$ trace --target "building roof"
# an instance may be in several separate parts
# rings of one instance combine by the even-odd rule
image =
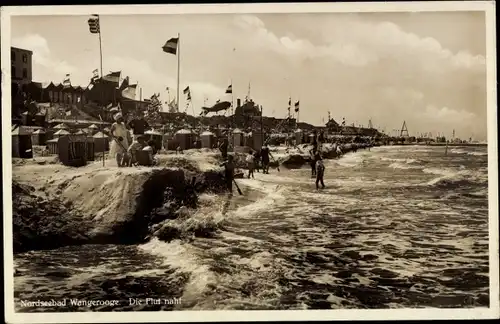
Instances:
[[[178,131],[174,134],[192,134],[192,131],[187,129],[182,129]]]
[[[56,135],[68,135],[71,133],[69,132],[68,131],[64,129],[60,129],[60,130],[53,134]]]
[[[26,52],[31,54],[34,53],[30,50],[20,48],[12,46],[11,47],[11,51],[12,49],[15,50]]]
[[[37,130],[36,130],[32,133],[35,134],[45,134],[46,133],[43,129],[39,129]]]
[[[145,132],[145,134],[150,135],[162,135],[161,133],[155,130],[149,130]]]
[[[99,132],[95,134],[91,137],[96,138],[105,138],[109,137],[105,134],[101,132]]]
[[[68,126],[63,123],[59,124],[52,128],[57,129],[68,129]]]
[[[12,135],[30,135],[31,133],[23,127],[21,126],[13,126],[12,129]]]

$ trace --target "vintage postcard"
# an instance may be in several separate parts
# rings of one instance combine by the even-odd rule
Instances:
[[[4,234],[6,322],[15,323],[148,322],[391,319],[486,319],[499,317],[498,256],[498,174],[496,86],[495,2],[446,2],[336,3],[9,7],[1,10]]]

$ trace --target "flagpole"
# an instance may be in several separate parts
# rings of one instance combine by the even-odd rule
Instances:
[[[103,74],[103,66],[102,47],[101,27],[100,24],[100,17],[98,14],[99,30],[99,37],[100,57],[100,62],[101,80],[102,82]],[[103,157],[102,155],[103,161],[103,167],[105,167],[105,144],[104,144],[103,153]],[[104,108],[103,97],[103,90],[101,86],[101,101]],[[102,125],[102,132],[103,144],[105,135],[104,134],[104,125]],[[103,122],[102,118],[101,117],[101,122]]]
[[[178,33],[177,53],[177,112],[179,112],[180,102],[180,33]]]
[[[232,78],[230,79],[231,91],[231,95],[232,99],[231,104],[232,115],[231,118],[231,127],[233,131],[234,132],[234,116],[235,112],[234,105],[234,98],[232,84]],[[232,140],[233,152],[235,152],[235,150],[234,133],[232,135]]]
[[[297,128],[298,126],[299,121],[300,107],[300,96],[298,101],[299,105],[297,113]]]

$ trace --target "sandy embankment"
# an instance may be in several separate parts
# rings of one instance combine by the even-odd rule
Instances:
[[[220,152],[211,150],[190,150],[180,154],[164,154],[156,155],[160,165],[153,167],[118,168],[113,160],[107,160],[104,167],[101,160],[93,162],[84,167],[76,168],[67,167],[58,163],[56,157],[38,157],[28,160],[13,159],[13,213],[14,251],[18,252],[35,249],[55,248],[66,245],[90,243],[133,243],[143,241],[152,235],[167,240],[187,234],[206,236],[217,229],[217,222],[207,218],[192,220],[190,215],[196,214],[193,210],[199,208],[199,195],[206,192],[221,193],[225,191],[223,175],[219,165],[221,161]],[[289,167],[300,167],[308,161],[308,153],[309,147],[306,145],[295,150],[276,147],[271,147],[275,160],[272,161],[275,166],[281,163]],[[237,167],[245,167],[245,153],[237,153],[235,158]],[[323,155],[328,158],[332,157],[331,147],[325,144]],[[355,149],[354,146],[344,146],[344,152]],[[237,176],[242,177],[241,171]]]
[[[158,156],[160,165],[153,168],[147,167],[117,168],[115,161],[107,160],[104,168],[100,160],[81,168],[66,167],[58,163],[55,157],[40,157],[33,160],[13,160],[13,208],[14,248],[15,252],[37,249],[52,248],[72,244],[95,243],[130,243],[140,241],[150,234],[150,226],[163,221],[168,218],[174,219],[182,206],[197,207],[199,193],[210,191],[216,193],[224,192],[224,183],[216,154],[209,154],[205,152],[195,152],[191,154]]]

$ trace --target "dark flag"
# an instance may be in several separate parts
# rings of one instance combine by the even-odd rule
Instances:
[[[183,91],[183,92],[185,95],[190,93],[190,89],[188,85]]]
[[[292,103],[291,98],[290,96],[288,104],[289,108],[291,105],[291,101]]]
[[[119,83],[120,79],[121,71],[116,71],[118,72],[112,72],[103,77],[103,80],[115,83]]]
[[[295,112],[299,112],[300,103],[298,100],[295,104]]]
[[[100,33],[100,27],[99,16],[97,15],[93,15],[93,17],[88,20],[89,29],[90,33],[96,34]]]
[[[232,94],[232,84],[230,84],[227,88],[225,93],[228,94]]]
[[[178,42],[179,38],[172,38],[168,40],[162,48],[164,52],[176,55],[177,53]]]
[[[65,78],[62,83],[64,88],[68,88],[71,87],[70,74],[66,74]]]

